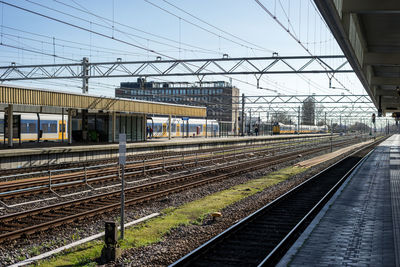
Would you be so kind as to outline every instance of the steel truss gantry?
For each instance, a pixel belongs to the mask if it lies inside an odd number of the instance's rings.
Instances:
[[[245,100],[246,104],[280,105],[285,104],[301,104],[306,100],[312,98],[315,104],[366,104],[372,107],[373,103],[368,95],[343,95],[345,94],[337,95],[318,95],[314,94],[310,95],[280,95],[274,95],[252,96],[245,96]]]
[[[299,115],[299,111],[306,100],[312,100],[315,106],[316,117],[339,118],[370,118],[372,114],[378,111],[368,95],[314,95],[274,95],[252,96],[244,96],[240,102],[245,101],[245,113],[261,114],[262,117],[271,116],[275,114],[283,113],[294,118]]]
[[[206,76],[213,75],[246,75],[250,74],[255,75],[258,82],[263,74],[296,74],[319,73],[326,73],[332,76],[337,73],[346,73],[353,72],[345,57],[341,55],[307,56],[280,56],[276,55],[271,57],[250,57],[230,58],[226,56],[222,58],[202,59],[162,60],[159,56],[157,60],[149,61],[123,61],[119,59],[114,62],[103,62],[91,63],[88,58],[83,58],[82,63],[34,65],[17,65],[13,63],[9,66],[0,67],[0,81],[58,79],[74,79],[78,78],[83,79],[84,94],[87,92],[88,78],[95,78],[130,77],[180,76],[197,76],[200,81]]]

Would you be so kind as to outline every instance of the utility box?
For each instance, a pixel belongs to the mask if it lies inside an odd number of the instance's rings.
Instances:
[[[105,244],[108,245],[116,245],[118,240],[117,233],[117,229],[116,222],[112,221],[107,221],[109,222],[105,222]]]
[[[105,244],[102,250],[101,254],[102,262],[107,263],[111,261],[116,261],[121,255],[121,251],[118,245],[117,226],[116,222],[112,221],[108,221],[106,222],[105,223]]]

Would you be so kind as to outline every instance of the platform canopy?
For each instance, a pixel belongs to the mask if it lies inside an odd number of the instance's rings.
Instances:
[[[400,25],[400,0],[386,0],[382,1],[372,0],[314,0],[315,3],[332,32],[358,77],[377,108],[384,113],[395,112],[400,112],[400,34],[398,25]]]
[[[0,85],[0,104],[10,104],[22,106],[43,107],[55,108],[66,108],[96,110],[108,112],[119,112],[164,115],[192,117],[206,117],[206,108],[182,105],[135,100],[124,99],[80,94],[75,94],[57,91],[52,91],[41,89],[36,89],[20,87]],[[24,110],[29,111],[29,109]]]

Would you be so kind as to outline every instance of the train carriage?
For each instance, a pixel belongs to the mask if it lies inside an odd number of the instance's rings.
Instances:
[[[300,125],[300,127],[297,127],[297,125],[288,125],[280,123],[274,123],[273,128],[273,134],[297,134],[298,132],[301,134],[323,133],[328,133],[328,127],[325,125],[321,126],[307,125]]]
[[[171,118],[171,137],[181,137],[185,136],[196,137],[206,136],[206,119],[195,119],[183,120],[179,118]],[[169,133],[169,118],[165,117],[153,117],[147,119],[147,127],[153,129],[152,137],[157,138],[168,137]],[[207,136],[215,136],[218,134],[219,128],[218,122],[215,120],[207,120]]]
[[[68,116],[64,115],[64,122],[62,119],[62,115],[52,114],[21,113],[14,113],[14,115],[20,115],[20,129],[21,141],[24,142],[34,141],[38,140],[38,135],[40,135],[40,140],[45,141],[60,141],[64,138],[65,141],[68,137],[67,132],[67,120]],[[0,112],[0,140],[4,141],[5,122],[4,119],[5,117],[4,112]],[[20,138],[13,138],[14,141],[18,142]],[[38,122],[40,122],[39,128],[38,127]]]

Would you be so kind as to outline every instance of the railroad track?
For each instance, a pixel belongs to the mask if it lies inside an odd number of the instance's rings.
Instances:
[[[5,215],[0,217],[0,242],[15,239],[35,233],[64,224],[118,209],[120,206],[120,191],[114,191],[84,198],[26,211]],[[327,149],[331,145],[324,145],[318,148],[311,148],[273,156],[253,159],[247,159],[236,162],[230,162],[224,166],[216,166],[212,169],[198,171],[161,181],[145,184],[129,188],[125,190],[125,203],[127,206],[160,198],[167,195],[179,192],[206,184],[211,183],[249,172],[264,168],[281,163],[296,159],[300,153],[303,155],[313,154]]]
[[[95,165],[103,164],[118,163],[117,157],[112,159],[94,160],[90,160],[83,162],[73,162],[54,164],[50,164],[43,166],[35,166],[19,168],[17,169],[1,170],[0,173],[2,176],[7,175],[11,175],[19,173],[21,174],[26,173],[38,173],[44,171],[72,168],[87,167]],[[153,153],[148,153],[128,156],[126,160],[130,161],[143,160],[147,160],[152,158],[165,157],[172,157],[182,155],[182,154],[187,155],[193,154],[196,152],[193,150],[186,151],[164,151]],[[266,141],[265,145],[270,144],[283,144],[289,142],[301,142],[306,139],[315,138],[330,138],[326,135],[319,136],[311,137],[286,138],[270,140]],[[242,145],[240,146],[226,146],[225,149],[227,150],[236,148],[237,149],[247,149],[253,145]],[[218,151],[222,148],[218,147],[214,148],[201,149],[202,152],[207,152]]]
[[[300,235],[324,205],[350,174],[353,169],[359,164],[364,156],[375,146],[383,140],[379,140],[365,148],[359,150],[319,173],[239,222],[174,263],[171,266],[273,266],[278,263],[281,258]]]
[[[118,165],[101,165],[96,167],[79,169],[77,171],[55,174],[51,171],[48,171],[46,176],[16,180],[0,182],[0,199],[3,200],[11,199],[23,196],[54,192],[54,190],[61,190],[73,187],[92,186],[98,184],[102,184],[108,181],[119,181],[119,170]],[[251,147],[246,149],[243,148],[239,149],[235,148],[228,150],[224,148],[217,153],[206,154],[202,152],[187,156],[183,154],[176,157],[165,157],[148,162],[144,161],[131,163],[125,166],[125,177],[129,179],[140,176],[162,173],[167,173],[178,170],[202,166],[211,165],[233,159],[248,157],[249,153],[256,156],[264,155],[277,152],[275,147],[266,146],[265,148],[259,147],[255,149]],[[298,143],[291,143],[289,144],[279,144],[281,152],[288,148],[292,149]],[[341,142],[339,145],[345,145],[354,140]],[[334,142],[335,145],[339,142]]]

